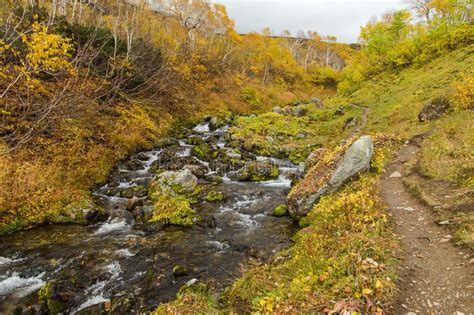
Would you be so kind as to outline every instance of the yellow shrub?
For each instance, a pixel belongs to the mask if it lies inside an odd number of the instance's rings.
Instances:
[[[47,27],[36,22],[32,26],[32,31],[31,35],[22,37],[22,41],[27,47],[27,51],[26,60],[28,68],[37,73],[41,71],[52,72],[65,71],[72,71],[72,65],[69,60],[71,56],[70,51],[73,47],[70,43],[70,39],[62,37],[61,35],[47,33]]]
[[[474,109],[474,76],[471,74],[464,74],[461,81],[453,83],[452,86],[453,91],[452,100],[453,105],[456,111],[459,111],[469,109]]]

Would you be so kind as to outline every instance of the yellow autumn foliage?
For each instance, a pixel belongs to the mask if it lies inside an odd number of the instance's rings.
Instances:
[[[71,40],[58,34],[48,33],[47,27],[36,22],[32,23],[32,33],[29,35],[22,35],[22,42],[26,45],[27,49],[25,64],[26,69],[36,73],[42,72],[55,73],[62,71],[72,72],[73,67],[70,61],[72,47]]]

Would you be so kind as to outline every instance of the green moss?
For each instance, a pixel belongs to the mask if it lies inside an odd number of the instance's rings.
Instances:
[[[150,223],[155,222],[163,222],[167,224],[176,225],[187,226],[192,225],[200,220],[200,217],[197,215],[195,210],[191,208],[189,201],[185,198],[178,196],[172,196],[162,195],[157,198],[154,205],[154,209],[152,217],[149,221]]]
[[[210,191],[204,198],[205,201],[210,202],[219,202],[224,200],[225,199],[225,195],[223,193],[214,191]]]
[[[132,198],[138,191],[146,189],[145,188],[145,187],[141,185],[136,185],[131,187],[130,187],[120,192],[120,197],[125,198]]]
[[[208,143],[203,143],[198,145],[197,145],[192,148],[191,153],[192,155],[197,157],[200,159],[207,159],[212,149],[211,148]]]
[[[54,286],[57,282],[55,280],[51,280],[44,284],[38,292],[38,299],[39,303],[45,305],[47,309],[49,314],[58,314],[62,313],[66,310],[67,304],[60,301],[53,299],[53,292]]]
[[[186,143],[190,145],[199,145],[203,143],[203,141],[201,137],[193,136],[195,137],[191,137],[186,140]]]
[[[180,264],[173,267],[172,272],[174,276],[179,277],[184,276],[188,274],[188,268],[183,265]]]
[[[277,206],[274,210],[274,212],[273,212],[275,216],[279,216],[278,217],[287,215],[288,211],[288,206],[285,204],[284,204]]]

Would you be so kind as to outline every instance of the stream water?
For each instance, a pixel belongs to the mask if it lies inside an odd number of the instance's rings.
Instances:
[[[194,206],[206,219],[207,224],[200,224],[189,227],[166,226],[160,229],[150,229],[136,222],[132,213],[126,209],[130,199],[120,197],[121,192],[137,184],[147,186],[156,174],[151,170],[164,154],[173,154],[175,159],[192,159],[205,168],[207,174],[214,174],[215,170],[208,163],[190,156],[192,146],[182,139],[179,146],[158,149],[140,153],[120,164],[110,178],[109,183],[93,192],[98,202],[104,206],[109,214],[107,221],[89,226],[67,225],[45,226],[3,237],[0,244],[0,313],[39,310],[37,290],[49,280],[53,279],[62,281],[61,294],[67,298],[67,313],[96,313],[107,305],[115,307],[118,313],[152,310],[160,303],[174,299],[180,287],[191,281],[204,281],[216,290],[224,290],[241,272],[241,266],[251,257],[266,260],[274,253],[290,245],[290,238],[296,228],[288,217],[278,218],[271,215],[275,206],[285,202],[291,182],[287,173],[296,173],[296,167],[287,161],[271,159],[279,165],[281,173],[278,179],[260,182],[243,182],[231,181],[224,172],[222,182],[211,189],[222,192],[227,196],[225,201],[215,203],[201,202]],[[227,127],[211,132],[206,122],[195,127],[186,138],[196,134],[204,139],[213,139],[215,145],[224,150],[228,149],[224,137]],[[185,276],[175,277],[171,271],[177,263],[186,266],[189,271]],[[266,160],[245,152],[247,159]]]

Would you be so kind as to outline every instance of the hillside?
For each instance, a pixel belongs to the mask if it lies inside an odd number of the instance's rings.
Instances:
[[[167,314],[304,313],[353,314],[472,313],[474,230],[474,32],[471,6],[460,1],[429,1],[429,14],[416,17],[407,10],[390,12],[362,27],[359,45],[343,45],[310,31],[304,37],[274,36],[268,28],[260,33],[237,34],[224,6],[206,1],[174,1],[156,2],[115,0],[111,1],[10,1],[0,7],[0,236],[0,313],[84,314],[135,313]]]

